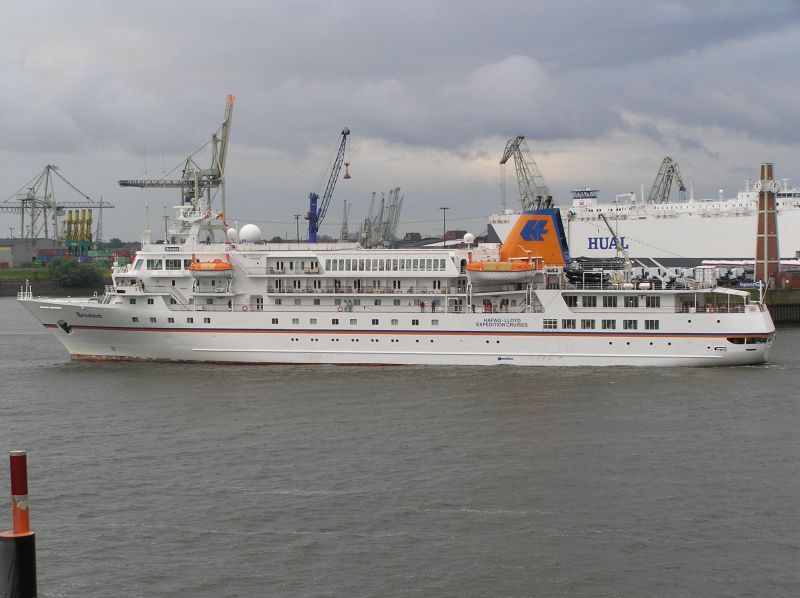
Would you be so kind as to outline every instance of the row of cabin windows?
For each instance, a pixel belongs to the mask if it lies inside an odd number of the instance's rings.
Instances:
[[[146,270],[177,270],[188,269],[193,262],[193,260],[188,258],[182,259],[167,259],[156,258],[152,259],[137,259],[134,264],[133,270],[141,270],[144,265]]]
[[[366,259],[343,259],[326,259],[325,264],[326,271],[440,271],[444,271],[446,267],[446,259],[440,258]]]
[[[596,330],[596,320],[592,319],[580,319],[580,330]],[[602,319],[600,325],[600,329],[605,330],[617,330],[617,321],[612,319]],[[561,324],[561,329],[566,330],[577,330],[577,319],[562,319]],[[543,330],[554,330],[558,329],[558,320],[554,319],[543,319]],[[638,324],[637,320],[622,320],[622,330],[638,330]],[[644,320],[644,330],[660,330],[660,324],[659,320]]]
[[[288,270],[293,271],[294,269],[295,262],[291,261],[286,262],[282,261],[276,261],[274,264],[274,269],[278,271],[286,271],[286,266],[288,263]],[[314,270],[315,270],[319,267],[319,263],[315,260],[312,260],[307,263],[304,261],[300,261],[298,264],[298,270],[304,271],[308,268]]]
[[[331,318],[331,325],[340,325],[340,319],[338,318]],[[350,325],[358,325],[358,318],[352,318],[348,320]],[[373,318],[370,323],[374,326],[379,326],[380,322],[378,318]],[[316,318],[310,318],[309,325],[318,325],[318,319]],[[439,319],[432,319],[429,323],[433,326],[439,326]],[[300,318],[292,318],[292,325],[300,325]],[[399,326],[399,319],[391,319],[391,326]],[[274,325],[279,325],[279,318],[272,318],[270,322]],[[414,326],[419,326],[419,319],[412,319],[410,323]],[[194,317],[186,317],[186,324],[194,323]],[[203,319],[203,323],[207,324],[211,324],[211,318],[207,317]],[[157,323],[157,317],[149,317],[150,323]],[[132,323],[139,323],[139,317],[133,316]],[[172,324],[176,320],[172,317],[168,317],[167,321]]]
[[[597,308],[597,295],[584,295],[580,297],[580,306],[586,308]],[[640,306],[640,297],[637,295],[623,295],[623,306],[627,308],[635,308]],[[644,295],[644,306],[648,308],[660,308],[660,296],[656,295]],[[605,308],[614,308],[618,307],[618,295],[604,295],[602,298],[602,306]],[[568,307],[579,307],[579,295],[565,295],[564,299]]]

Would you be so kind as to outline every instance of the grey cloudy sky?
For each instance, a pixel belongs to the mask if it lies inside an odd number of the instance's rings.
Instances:
[[[345,125],[352,130],[350,156],[352,180],[339,181],[323,233],[338,232],[343,199],[353,202],[353,220],[365,217],[371,194],[400,186],[406,198],[400,230],[440,231],[441,206],[449,206],[448,223],[479,234],[501,201],[499,161],[506,139],[523,133],[558,201],[569,202],[569,188],[598,185],[603,198],[650,186],[664,155],[672,155],[699,197],[714,197],[721,187],[733,196],[745,177],[755,177],[760,161],[774,161],[777,176],[800,180],[800,125],[798,65],[800,54],[800,4],[799,0],[743,1],[415,1],[232,1],[220,2],[0,0],[0,200],[6,199],[47,163],[58,164],[63,174],[93,198],[103,197],[118,207],[104,214],[104,236],[138,240],[149,204],[153,229],[163,207],[177,200],[176,192],[119,189],[117,179],[160,175],[206,141],[222,120],[226,94],[237,95],[227,167],[228,218],[258,222],[267,234],[294,235],[294,214],[306,212],[308,194],[329,169]],[[507,172],[507,202],[516,206],[514,168]],[[16,226],[18,217],[0,216],[0,226]],[[62,199],[75,199],[57,188]]]

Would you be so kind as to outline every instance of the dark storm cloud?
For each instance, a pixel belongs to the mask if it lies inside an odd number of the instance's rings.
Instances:
[[[237,109],[255,122],[239,132],[240,142],[300,148],[346,122],[358,121],[360,134],[413,145],[454,148],[489,135],[509,135],[522,131],[538,139],[593,138],[619,126],[622,110],[680,121],[739,129],[752,134],[786,136],[786,122],[796,123],[791,93],[765,86],[792,65],[800,44],[796,2],[747,3],[537,2],[300,2],[276,3],[208,3],[46,3],[6,10],[2,76],[4,90],[17,90],[3,99],[2,125],[16,134],[2,141],[7,150],[35,147],[74,148],[89,144],[117,144],[135,153],[149,142],[148,125],[169,140],[186,135],[188,124],[206,116],[198,107],[232,89],[250,103]],[[13,20],[35,22],[48,14],[50,22],[39,21],[44,31],[33,38],[12,26]],[[796,92],[796,82],[782,82]]]

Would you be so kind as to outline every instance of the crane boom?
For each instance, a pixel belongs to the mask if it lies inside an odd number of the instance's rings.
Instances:
[[[552,195],[528,147],[524,136],[517,136],[507,142],[500,164],[504,165],[513,156],[518,181],[521,205],[523,210],[536,209],[542,207],[546,208],[552,206]]]
[[[329,207],[333,193],[343,161],[348,137],[350,133],[349,128],[345,127],[341,133],[342,137],[338,152],[333,164],[327,186],[321,200],[318,205],[319,196],[314,192],[309,193],[309,211],[305,217],[308,221],[308,243],[317,243],[317,233]],[[349,178],[349,174],[345,174],[345,178]]]
[[[673,179],[678,186],[680,192],[685,192],[686,188],[683,181],[677,164],[670,156],[666,156],[663,160],[650,192],[648,199],[648,203],[668,203]]]
[[[184,160],[181,179],[168,179],[164,177],[155,180],[133,179],[119,181],[120,187],[157,188],[176,188],[181,189],[182,203],[192,203],[199,210],[210,209],[211,199],[211,189],[219,188],[221,197],[221,214],[225,214],[225,180],[224,173],[235,97],[228,94],[226,105],[224,121],[207,143]],[[202,169],[194,160],[195,155],[210,143],[211,145],[211,167]],[[206,206],[200,205],[205,195]]]

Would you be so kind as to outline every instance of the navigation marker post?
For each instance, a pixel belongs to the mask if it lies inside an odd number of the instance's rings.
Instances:
[[[4,598],[34,598],[38,595],[37,588],[35,548],[35,534],[30,529],[27,476],[27,462],[26,451],[10,451],[10,465],[12,508],[12,531],[0,532],[0,595]]]

